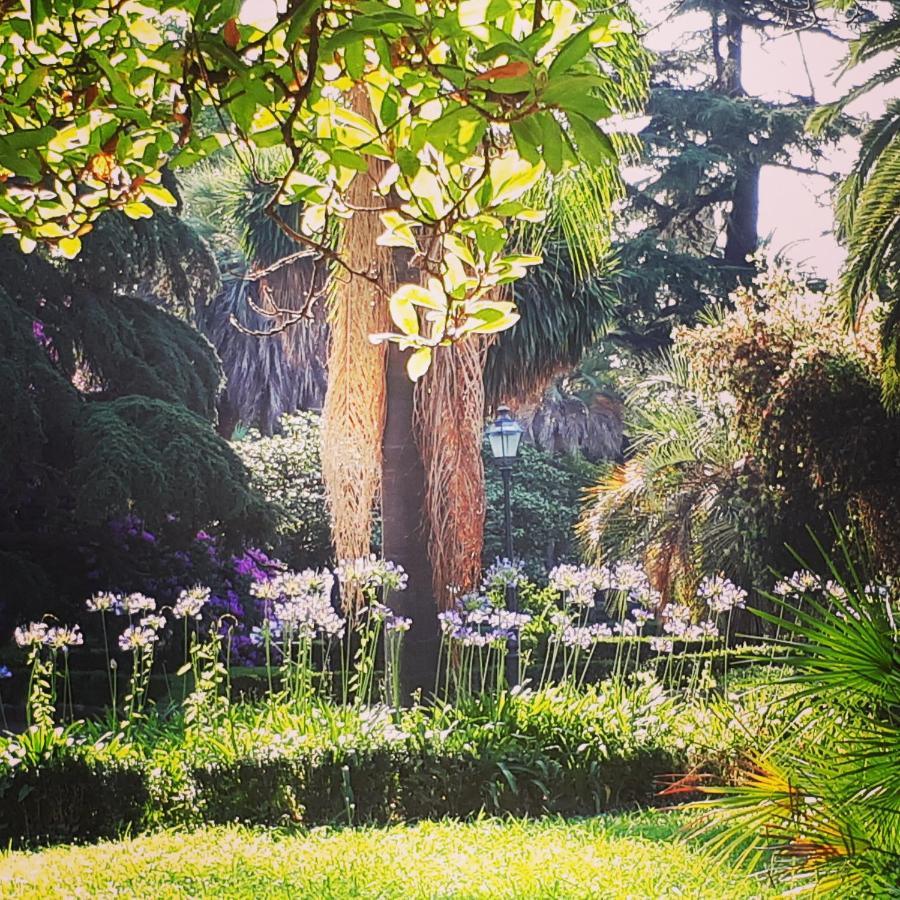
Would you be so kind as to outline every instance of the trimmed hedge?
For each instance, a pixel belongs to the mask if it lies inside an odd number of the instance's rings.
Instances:
[[[539,754],[502,757],[442,751],[438,748],[411,749],[402,744],[363,749],[351,748],[212,763],[187,769],[187,784],[162,781],[144,769],[67,757],[39,769],[14,768],[0,784],[0,842],[20,846],[108,838],[152,824],[158,825],[242,822],[253,825],[381,824],[442,817],[468,818],[483,811],[491,814],[538,815],[547,814],[586,815],[652,798],[656,778],[675,769],[677,763],[667,752],[657,749],[641,750],[628,759],[615,758],[574,770]]]
[[[327,824],[376,824],[448,817],[467,818],[482,813],[523,815],[588,815],[652,798],[657,777],[672,772],[676,761],[663,750],[641,751],[630,759],[613,759],[580,769],[569,769],[547,758],[506,757],[501,760],[458,753],[447,754],[380,748],[372,750],[350,751],[215,764],[193,770],[192,780],[196,787],[196,808],[202,821],[221,823],[240,821],[248,824],[277,825],[293,822],[311,826]]]
[[[14,769],[7,777],[0,780],[0,845],[22,846],[66,842],[81,842],[117,837],[124,831],[138,827],[144,819],[150,795],[146,773],[140,768],[70,756],[55,759],[38,768],[20,766]]]

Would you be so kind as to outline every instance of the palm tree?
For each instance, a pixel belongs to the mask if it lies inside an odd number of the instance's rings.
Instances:
[[[840,554],[833,558],[821,553],[831,581],[819,589],[785,597],[771,597],[775,613],[756,613],[779,630],[775,644],[789,668],[781,679],[785,695],[779,701],[799,713],[777,734],[757,735],[734,786],[707,789],[715,798],[698,804],[705,812],[694,829],[709,837],[711,847],[728,860],[757,870],[760,859],[768,857],[782,880],[792,886],[791,894],[844,897],[894,897],[900,878],[900,649],[900,605],[895,591],[867,585],[845,538],[839,535]]]
[[[884,356],[883,380],[885,400],[894,408],[900,407],[900,100],[892,99],[883,113],[863,133],[858,157],[850,174],[841,187],[837,205],[838,234],[847,246],[848,255],[840,281],[840,290],[849,322],[855,323],[874,299],[886,301],[887,309],[882,325],[882,345]],[[848,104],[877,89],[896,84],[900,76],[900,0],[891,0],[887,17],[871,23],[852,45],[847,65],[848,70],[888,55],[889,62],[836,103],[818,110],[810,120],[814,128],[821,128],[836,118]]]
[[[738,476],[744,473],[745,449],[728,412],[692,371],[689,361],[676,351],[663,359],[650,374],[638,381],[627,397],[628,432],[632,443],[628,457],[623,463],[610,465],[601,481],[591,490],[579,530],[586,545],[598,559],[643,558],[665,603],[679,587],[689,590],[714,560],[716,569],[729,559],[740,558],[743,545],[741,523],[735,518],[730,500]]]
[[[282,266],[279,262],[296,254],[297,247],[263,211],[275,188],[269,182],[287,164],[278,150],[259,155],[256,172],[248,172],[233,155],[219,157],[211,164],[189,171],[182,183],[187,221],[215,251],[222,277],[222,288],[213,301],[193,310],[193,321],[216,347],[226,374],[226,386],[220,406],[220,430],[229,436],[238,423],[255,425],[264,433],[271,433],[283,413],[303,409],[321,409],[327,379],[325,362],[327,335],[323,304],[313,304],[310,316],[285,329],[285,322],[294,320],[290,313],[276,310],[297,310],[311,297],[317,297],[324,291],[327,273],[310,258],[304,257]],[[263,278],[258,272],[272,268]]]

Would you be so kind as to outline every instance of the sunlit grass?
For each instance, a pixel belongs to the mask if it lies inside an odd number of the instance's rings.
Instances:
[[[0,856],[0,896],[26,898],[98,897],[195,898],[436,898],[642,898],[685,897],[721,900],[771,896],[763,885],[713,864],[680,836],[683,815],[655,812],[575,821],[549,820],[532,821],[488,819],[470,823],[445,821],[378,829],[318,829],[303,833],[228,827],[162,832],[120,842],[83,847],[61,847],[34,853],[7,853]]]

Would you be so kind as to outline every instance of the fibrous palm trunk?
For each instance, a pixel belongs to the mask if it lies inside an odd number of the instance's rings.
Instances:
[[[332,522],[333,542],[338,559],[351,560],[370,553],[373,516],[379,493],[381,474],[381,446],[385,415],[386,351],[384,345],[372,345],[369,335],[387,330],[388,318],[383,292],[390,293],[395,280],[391,250],[375,245],[382,228],[377,212],[359,211],[347,222],[342,234],[341,255],[350,270],[361,274],[353,275],[341,267],[334,271],[330,298],[328,380],[322,424],[322,465]],[[382,175],[383,163],[373,160],[367,173],[358,174],[349,188],[348,198],[350,205],[365,210],[380,205],[373,189]],[[354,109],[362,115],[371,116],[367,95],[359,89],[353,96]],[[355,605],[360,598],[351,595],[343,598],[346,608]]]

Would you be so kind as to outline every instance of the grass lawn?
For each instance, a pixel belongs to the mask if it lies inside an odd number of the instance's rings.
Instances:
[[[80,847],[60,847],[33,853],[19,852],[0,854],[0,896],[22,898],[92,897],[201,898],[422,898],[429,897],[496,898],[528,897],[555,898],[714,898],[718,900],[770,896],[765,886],[713,865],[678,836],[684,817],[676,813],[649,812],[576,821],[549,820],[533,821],[488,819],[467,824],[448,821],[378,829],[318,829],[306,833],[225,827],[184,832],[168,831],[119,842]]]

